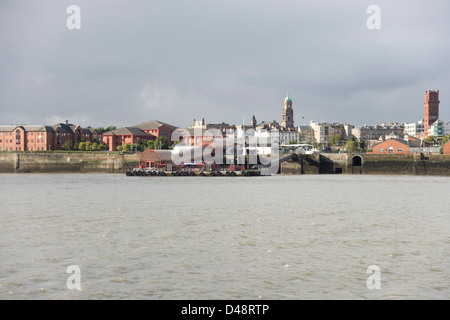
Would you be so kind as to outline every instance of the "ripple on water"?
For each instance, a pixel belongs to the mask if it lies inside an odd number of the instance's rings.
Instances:
[[[450,207],[450,198],[445,194],[450,188],[450,179],[400,176],[276,176],[260,179],[201,180],[195,179],[126,179],[121,175],[40,175],[38,180],[34,175],[5,175],[1,179],[8,188],[8,199],[2,206],[1,236],[2,267],[0,271],[0,298],[103,299],[147,298],[154,299],[190,298],[261,299],[407,299],[448,297],[450,242],[448,235],[448,214],[441,209]],[[64,287],[67,279],[66,267],[72,264],[81,265],[82,292],[73,292]],[[382,286],[379,291],[368,290],[366,286],[369,265],[380,265]],[[411,190],[412,184],[421,186],[421,197],[413,197],[398,190]],[[425,198],[439,199],[439,205],[426,203]],[[90,207],[80,207],[80,199]],[[55,201],[58,196],[64,197],[64,201]]]

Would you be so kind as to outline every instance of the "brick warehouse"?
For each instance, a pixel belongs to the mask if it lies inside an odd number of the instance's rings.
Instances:
[[[373,149],[373,153],[376,154],[409,154],[410,152],[410,147],[413,146],[417,147],[420,146],[420,141],[412,140],[414,141],[408,141],[397,139],[392,138],[374,145]]]

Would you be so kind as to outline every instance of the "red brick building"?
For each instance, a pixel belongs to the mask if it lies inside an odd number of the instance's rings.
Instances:
[[[428,134],[428,130],[435,121],[438,120],[439,116],[439,90],[427,90],[429,91],[425,91],[424,112],[424,132],[425,138]]]
[[[448,155],[450,155],[450,141],[448,141],[445,145],[444,143],[443,150],[443,154]]]
[[[71,140],[74,144],[74,145],[82,141],[101,142],[101,136],[94,128],[83,128],[70,124],[66,121],[65,123],[59,123],[53,126],[40,125],[34,126],[25,125],[5,126],[0,126],[0,151],[36,151],[59,150],[63,149],[63,146],[66,141]]]
[[[117,151],[117,147],[125,143],[130,144],[135,144],[139,140],[150,141],[154,141],[156,138],[156,136],[143,131],[140,129],[132,127],[123,127],[112,131],[106,132],[103,135],[103,141],[108,147],[109,151]]]
[[[158,137],[165,137],[169,140],[169,144],[172,144],[171,137],[173,131],[177,129],[177,127],[157,120],[152,120],[150,121],[144,122],[137,125],[133,126],[133,128],[137,128],[143,131],[156,137],[155,139]]]
[[[407,141],[399,139],[398,139],[393,138],[386,140],[375,145],[374,145],[373,149],[373,153],[376,154],[409,154],[410,152],[410,148],[411,146],[418,147],[420,146],[420,141]]]
[[[20,125],[16,126],[0,126],[0,151],[41,151],[54,149],[54,132],[52,127],[48,126],[29,126]]]
[[[103,134],[103,141],[108,147],[110,151],[116,151],[118,146],[120,146],[125,143],[130,144],[135,144],[139,140],[149,141],[153,141],[160,137],[167,137],[169,144],[172,144],[171,138],[172,132],[178,128],[172,125],[156,120],[151,120],[153,121],[144,122],[134,126],[130,127],[124,127],[111,131],[107,132]]]

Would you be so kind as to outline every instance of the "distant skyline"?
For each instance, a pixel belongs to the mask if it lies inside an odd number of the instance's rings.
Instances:
[[[450,121],[450,2],[444,0],[424,1],[320,0],[312,2],[293,0],[236,0],[218,1],[196,0],[117,0],[31,1],[1,0],[0,8],[0,126],[18,123],[35,124],[52,124],[65,121],[86,126],[130,126],[153,119],[182,127],[190,126],[192,119],[204,118],[207,123],[227,122],[233,124],[249,123],[254,114],[258,122],[275,120],[281,124],[281,112],[287,92],[292,99],[295,125],[306,125],[311,121],[345,122],[356,126],[386,122],[414,122],[423,118],[424,91],[440,90],[440,120]],[[78,5],[81,10],[81,30],[69,30],[66,25],[69,5]],[[381,30],[369,30],[365,23],[370,15],[366,10],[371,5],[378,5],[381,11]]]

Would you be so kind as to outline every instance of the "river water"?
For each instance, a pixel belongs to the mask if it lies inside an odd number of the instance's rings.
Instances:
[[[342,175],[320,175],[245,177],[130,177],[114,174],[21,174],[0,176],[0,299],[289,299],[450,299],[450,177]],[[80,272],[67,273],[68,266],[77,266]],[[77,282],[82,290],[68,288]],[[380,272],[368,270],[369,266],[377,266]]]

